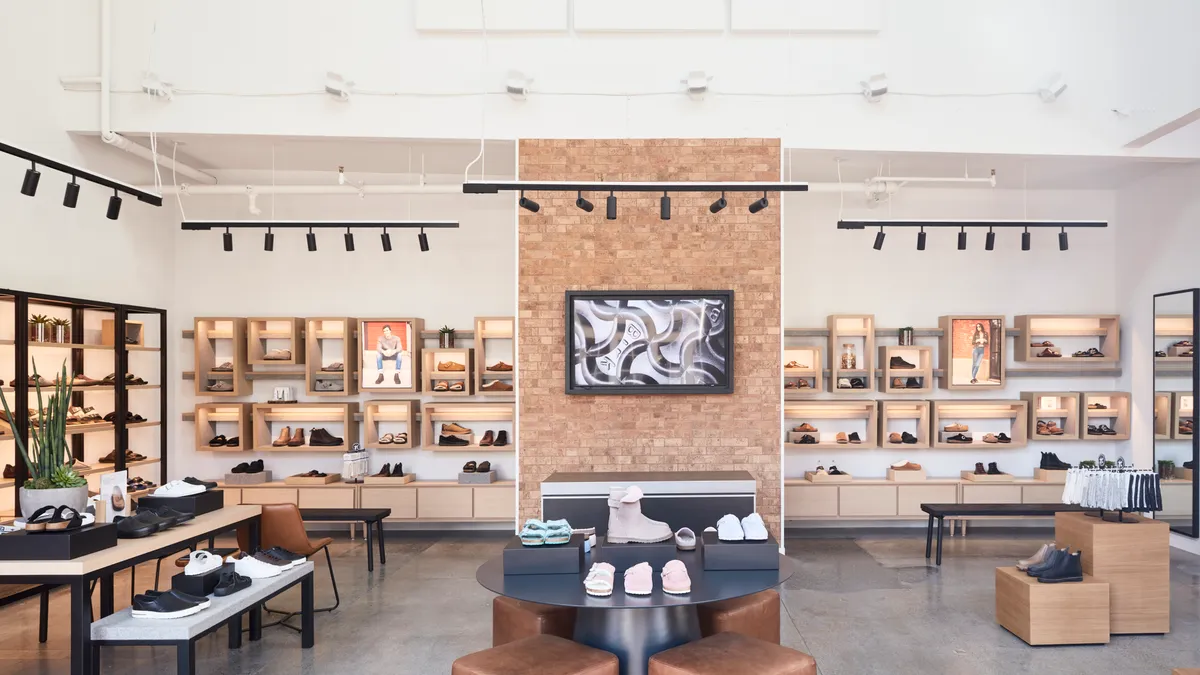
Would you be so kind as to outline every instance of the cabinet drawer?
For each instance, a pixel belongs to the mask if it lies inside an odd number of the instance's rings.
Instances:
[[[361,508],[391,508],[391,514],[384,520],[413,519],[417,518],[417,490],[412,488],[392,487],[362,487],[361,492]]]
[[[838,513],[838,486],[786,486],[785,491],[785,517],[792,518],[823,517],[836,517]]]
[[[472,492],[472,487],[427,487],[417,489],[417,508],[418,518],[456,519],[469,520],[473,517]]]
[[[298,507],[303,508],[355,508],[354,499],[354,489],[338,488],[298,488]]]
[[[1021,486],[1022,490],[1022,503],[1027,504],[1061,503],[1065,485],[1059,484],[1054,485],[1027,485]]]
[[[1175,516],[1190,515],[1192,511],[1192,484],[1161,484],[1161,491],[1163,507],[1161,515]]]
[[[293,488],[243,488],[241,498],[243,504],[282,504],[287,503],[298,504],[297,489]]]
[[[897,516],[897,486],[839,486],[839,516]]]
[[[242,503],[241,500],[242,497],[240,489],[224,487],[221,490],[223,494],[223,505],[227,507],[237,505]]]
[[[920,508],[922,503],[929,503],[952,504],[958,501],[956,485],[902,485],[897,487],[898,493],[898,503],[897,514],[901,516],[927,516]]]
[[[1022,497],[1022,485],[979,485],[963,484],[963,504],[1020,504]]]
[[[516,511],[515,498],[516,500],[515,487],[475,487],[473,491],[474,506],[473,513],[475,519],[500,520],[510,520],[515,519]]]

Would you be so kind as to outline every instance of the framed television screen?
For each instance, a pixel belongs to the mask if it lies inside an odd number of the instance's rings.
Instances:
[[[723,394],[733,393],[733,290],[718,291],[567,291],[566,296],[566,393],[571,394]]]

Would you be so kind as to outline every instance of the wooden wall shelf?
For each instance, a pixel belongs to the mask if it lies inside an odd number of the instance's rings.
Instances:
[[[930,434],[931,406],[930,401],[884,400],[879,402],[879,445],[886,448],[903,449],[927,449],[931,447]],[[916,444],[904,443],[893,443],[889,441],[890,432],[904,433],[906,430],[918,438]]]
[[[196,405],[191,417],[195,423],[195,450],[202,451],[240,452],[250,449],[252,445],[252,416],[250,403],[201,403]],[[240,442],[237,447],[212,447],[208,445],[209,441],[223,431],[226,438],[238,437]],[[218,424],[227,425],[233,424],[231,432],[229,426],[218,426]]]
[[[784,404],[784,414],[786,447],[791,450],[841,448],[845,449],[878,447],[879,443],[876,435],[878,431],[877,406],[874,400],[816,400],[810,401],[789,401]],[[848,443],[842,444],[836,441],[837,432],[860,432],[861,444]],[[818,432],[797,432],[792,429],[806,422],[817,428]],[[819,441],[815,444],[800,444],[799,440],[805,435],[811,435]],[[834,420],[861,420],[862,424],[836,424]]]
[[[1178,424],[1175,420],[1175,392],[1167,392],[1159,391],[1155,393],[1153,414],[1154,436],[1155,441],[1165,441],[1172,440],[1175,436]]]
[[[783,376],[785,384],[785,398],[790,400],[807,398],[824,391],[825,371],[822,350],[821,346],[805,346],[784,347],[784,361]],[[807,383],[807,387],[788,388],[788,385],[797,385],[802,382]],[[794,362],[802,367],[787,368],[787,364]]]
[[[474,374],[474,389],[479,396],[513,396],[513,390],[487,390],[482,386],[495,380],[500,380],[509,385],[514,385],[516,376],[515,356],[515,317],[476,317],[474,323],[474,351],[477,362],[472,370]],[[502,361],[513,369],[506,371],[494,371],[489,368],[497,364]]]
[[[248,333],[248,342],[247,355],[249,364],[274,365],[303,365],[307,353],[304,342],[304,320],[296,317],[283,318],[251,318],[247,319]],[[287,349],[291,355],[289,359],[266,359],[265,356],[273,349]]]
[[[249,395],[253,389],[247,378],[247,358],[246,347],[247,319],[235,317],[197,317],[194,321],[194,333],[195,373],[205,373],[205,377],[195,377],[195,392],[197,396],[234,397]],[[208,387],[217,382],[228,382],[232,384],[232,391],[210,391]],[[214,367],[227,362],[232,365],[232,370],[214,372]]]
[[[882,391],[889,394],[927,394],[933,391],[934,370],[932,346],[879,346],[879,361],[882,368]],[[893,368],[890,361],[894,357],[898,357],[908,363],[916,366],[916,369]],[[915,388],[908,386],[910,378],[915,378],[920,386]],[[896,387],[895,379],[901,380],[905,386]]]
[[[1092,441],[1115,441],[1128,440],[1130,436],[1130,421],[1131,397],[1129,392],[1082,392],[1081,397],[1081,439]],[[1100,426],[1105,425],[1116,431],[1116,435],[1100,435],[1089,433],[1088,426]],[[1091,409],[1090,406],[1097,403],[1106,406],[1104,409]]]
[[[1195,417],[1194,402],[1194,395],[1187,392],[1179,392],[1175,394],[1172,406],[1172,438],[1176,440],[1182,440],[1191,441],[1194,435],[1182,433],[1181,428],[1181,423],[1185,421],[1194,421]]]
[[[855,395],[875,391],[875,332],[874,315],[832,315],[828,317],[830,369],[829,389],[830,393]],[[843,344],[850,344],[854,346],[856,357],[856,367],[842,367]],[[863,379],[864,388],[860,389],[838,387],[840,378]]]
[[[1021,397],[1027,404],[1029,412],[1028,427],[1031,440],[1059,442],[1064,441],[1077,441],[1081,437],[1080,417],[1079,413],[1081,398],[1080,394],[1071,392],[1022,392]],[[1038,421],[1052,422],[1064,430],[1061,435],[1045,434],[1038,433]]]
[[[421,374],[421,387],[426,394],[437,397],[464,397],[473,395],[474,349],[470,348],[456,348],[452,349],[422,349]],[[437,391],[435,388],[438,382],[447,382],[450,386],[460,381],[463,385],[462,391]],[[455,362],[465,367],[463,371],[443,371],[438,368],[439,363]],[[504,394],[511,395],[511,391]]]
[[[932,423],[933,447],[938,449],[977,448],[985,446],[996,449],[1023,447],[1028,443],[1028,403],[1023,400],[966,400],[945,399],[932,401]],[[1007,444],[986,444],[983,439],[987,433],[1006,433],[1012,440]],[[967,423],[970,428],[968,432],[946,432],[943,427],[957,423]],[[961,433],[972,437],[972,443],[953,443],[944,441],[949,437]],[[981,420],[989,420],[981,425]]]
[[[418,400],[372,400],[364,403],[364,447],[372,449],[411,449],[420,445],[420,429],[417,424],[417,410],[420,404]],[[401,432],[408,433],[408,443],[399,444],[395,443],[385,444],[379,443],[379,438],[389,433],[394,435]]]
[[[252,403],[253,433],[253,449],[257,451],[309,452],[347,452],[358,437],[358,423],[355,418],[358,408],[358,402],[343,403],[306,403],[286,404]],[[298,447],[276,447],[272,445],[283,426],[289,426],[293,434],[297,427],[305,428],[305,445]],[[323,427],[332,435],[344,439],[340,446],[309,446],[311,430],[314,426]],[[327,428],[332,423],[341,427]]]
[[[515,428],[508,429],[509,443],[505,446],[485,446],[481,448],[478,443],[488,429],[470,422],[488,422],[507,423],[510,427],[515,419],[515,403],[487,402],[465,402],[461,403],[439,402],[429,402],[422,405],[421,424],[421,433],[426,449],[436,451],[486,451],[509,452],[515,449]],[[439,446],[439,438],[442,434],[442,424],[457,423],[462,426],[471,429],[473,433],[460,435],[471,443],[465,446]]]
[[[359,351],[356,338],[356,319],[345,317],[319,317],[307,319],[305,330],[305,388],[308,396],[352,397],[358,393],[358,384],[355,374],[358,364]],[[318,381],[341,381],[342,390],[317,390]],[[326,371],[322,369],[338,362],[343,364],[341,371]]]

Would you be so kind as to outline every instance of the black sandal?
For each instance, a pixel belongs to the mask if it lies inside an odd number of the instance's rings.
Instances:
[[[26,522],[25,531],[30,532],[40,532],[45,530],[48,523],[53,517],[55,510],[54,506],[47,505],[40,508],[27,518]],[[50,513],[50,518],[39,522],[39,519]]]
[[[465,473],[475,473],[477,470],[477,466],[475,461],[468,461],[463,467],[462,471]]]
[[[72,507],[63,505],[54,510],[53,515],[45,524],[44,529],[33,530],[33,532],[62,532],[75,529],[79,529],[82,525],[82,521],[79,512]]]
[[[222,435],[218,435],[210,440],[208,444],[211,447],[223,447],[227,442],[226,436]]]
[[[490,472],[490,461],[484,461],[478,464],[476,471],[478,473],[486,473]]]

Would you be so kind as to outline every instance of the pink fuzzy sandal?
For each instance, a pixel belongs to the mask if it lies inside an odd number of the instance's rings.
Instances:
[[[663,589],[665,593],[678,595],[690,593],[691,587],[691,581],[685,565],[682,561],[677,559],[667,562],[663,569],[661,574]]]
[[[651,594],[653,585],[652,580],[652,569],[649,563],[643,562],[627,569],[624,573],[624,590],[627,595],[642,596],[647,596]]]

